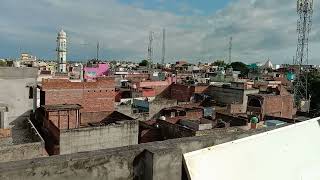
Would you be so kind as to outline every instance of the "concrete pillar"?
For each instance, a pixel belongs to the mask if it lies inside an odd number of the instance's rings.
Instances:
[[[33,93],[33,112],[34,114],[37,108],[37,85],[35,85],[32,87]]]
[[[139,180],[160,180],[164,179],[177,180],[181,180],[182,172],[182,153],[180,149],[158,149],[154,148],[156,149],[151,149],[143,151],[134,161],[134,179]]]

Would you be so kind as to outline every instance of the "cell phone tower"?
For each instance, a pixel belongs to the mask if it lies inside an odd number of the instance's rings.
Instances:
[[[154,32],[150,31],[149,36],[148,52],[148,60],[147,58],[148,62],[148,66],[151,70],[153,63],[153,59],[152,61],[153,57],[153,44],[152,46],[153,40],[153,33]]]
[[[294,83],[294,94],[295,102],[298,108],[302,112],[308,112],[310,104],[310,96],[308,90],[308,72],[309,68],[307,67],[308,63],[308,59],[309,47],[308,49],[309,41],[309,36],[311,29],[312,24],[313,6],[313,0],[297,0],[297,13],[299,16],[297,23],[297,30],[298,38],[296,56],[294,64],[296,68],[296,77]]]
[[[231,35],[229,43],[229,58],[228,59],[230,65],[232,62],[232,44],[233,38]]]
[[[162,44],[162,55],[161,64],[164,65],[165,63],[165,59],[166,45],[166,31],[164,28],[162,34],[163,35]]]

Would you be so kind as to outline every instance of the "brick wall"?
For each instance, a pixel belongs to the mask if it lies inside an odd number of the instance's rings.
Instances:
[[[203,117],[203,110],[201,109],[197,110],[186,111],[186,116],[189,120],[189,118],[192,119],[199,119]]]
[[[264,107],[263,109],[264,115],[271,115],[273,116],[287,118],[292,119],[293,117],[294,112],[293,111],[293,99],[291,95],[288,95],[284,96],[276,96],[266,97],[264,100]]]
[[[0,129],[0,138],[6,138],[11,137],[11,129]]]
[[[209,89],[208,90],[209,86],[195,86],[195,93],[201,94],[202,93],[207,93]]]
[[[77,126],[77,116],[76,111],[62,111],[58,112],[48,112],[48,117],[49,121],[51,121],[54,125],[60,129],[68,129],[68,127],[71,128],[76,128]]]
[[[55,79],[45,80],[42,83],[42,90],[45,94],[44,98],[45,100],[44,105],[64,104],[79,104],[84,108],[80,110],[81,114],[89,112],[92,113],[94,112],[99,114],[99,112],[110,112],[114,111],[115,95],[116,95],[115,88],[115,84],[114,77],[105,77],[101,78],[97,78],[97,80],[93,82],[71,82],[67,80],[59,79],[60,80]],[[84,116],[82,119],[83,122],[95,122],[95,119],[86,119]]]
[[[154,89],[155,91],[156,96],[167,97],[171,96],[170,95],[170,85],[171,85],[173,81],[172,78],[168,78],[167,80],[163,81],[149,81],[139,82],[137,83],[137,87],[140,88],[146,87]]]
[[[195,91],[195,87],[193,86],[188,86],[180,84],[172,84],[171,89],[171,97],[172,99],[176,99],[181,102],[189,102],[191,97]]]
[[[142,89],[142,96],[145,97],[155,97],[156,95],[156,91],[153,89]]]

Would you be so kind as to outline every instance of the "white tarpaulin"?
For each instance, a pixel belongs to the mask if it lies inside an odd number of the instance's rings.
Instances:
[[[275,130],[219,145],[189,153],[184,154],[185,163],[190,179],[195,180],[279,180],[320,180],[320,131],[319,118],[281,128]]]

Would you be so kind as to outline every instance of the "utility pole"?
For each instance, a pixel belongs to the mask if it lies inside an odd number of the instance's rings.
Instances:
[[[153,45],[152,47],[153,39],[153,33],[154,32],[150,31],[149,36],[148,52],[148,63],[149,69],[151,69],[153,64],[153,59],[152,61],[153,55]]]
[[[231,35],[229,43],[229,64],[233,63],[232,62],[232,42],[233,38]]]
[[[166,29],[163,29],[163,33],[162,48],[162,59],[161,62],[163,66],[165,63],[165,58],[166,44]]]

